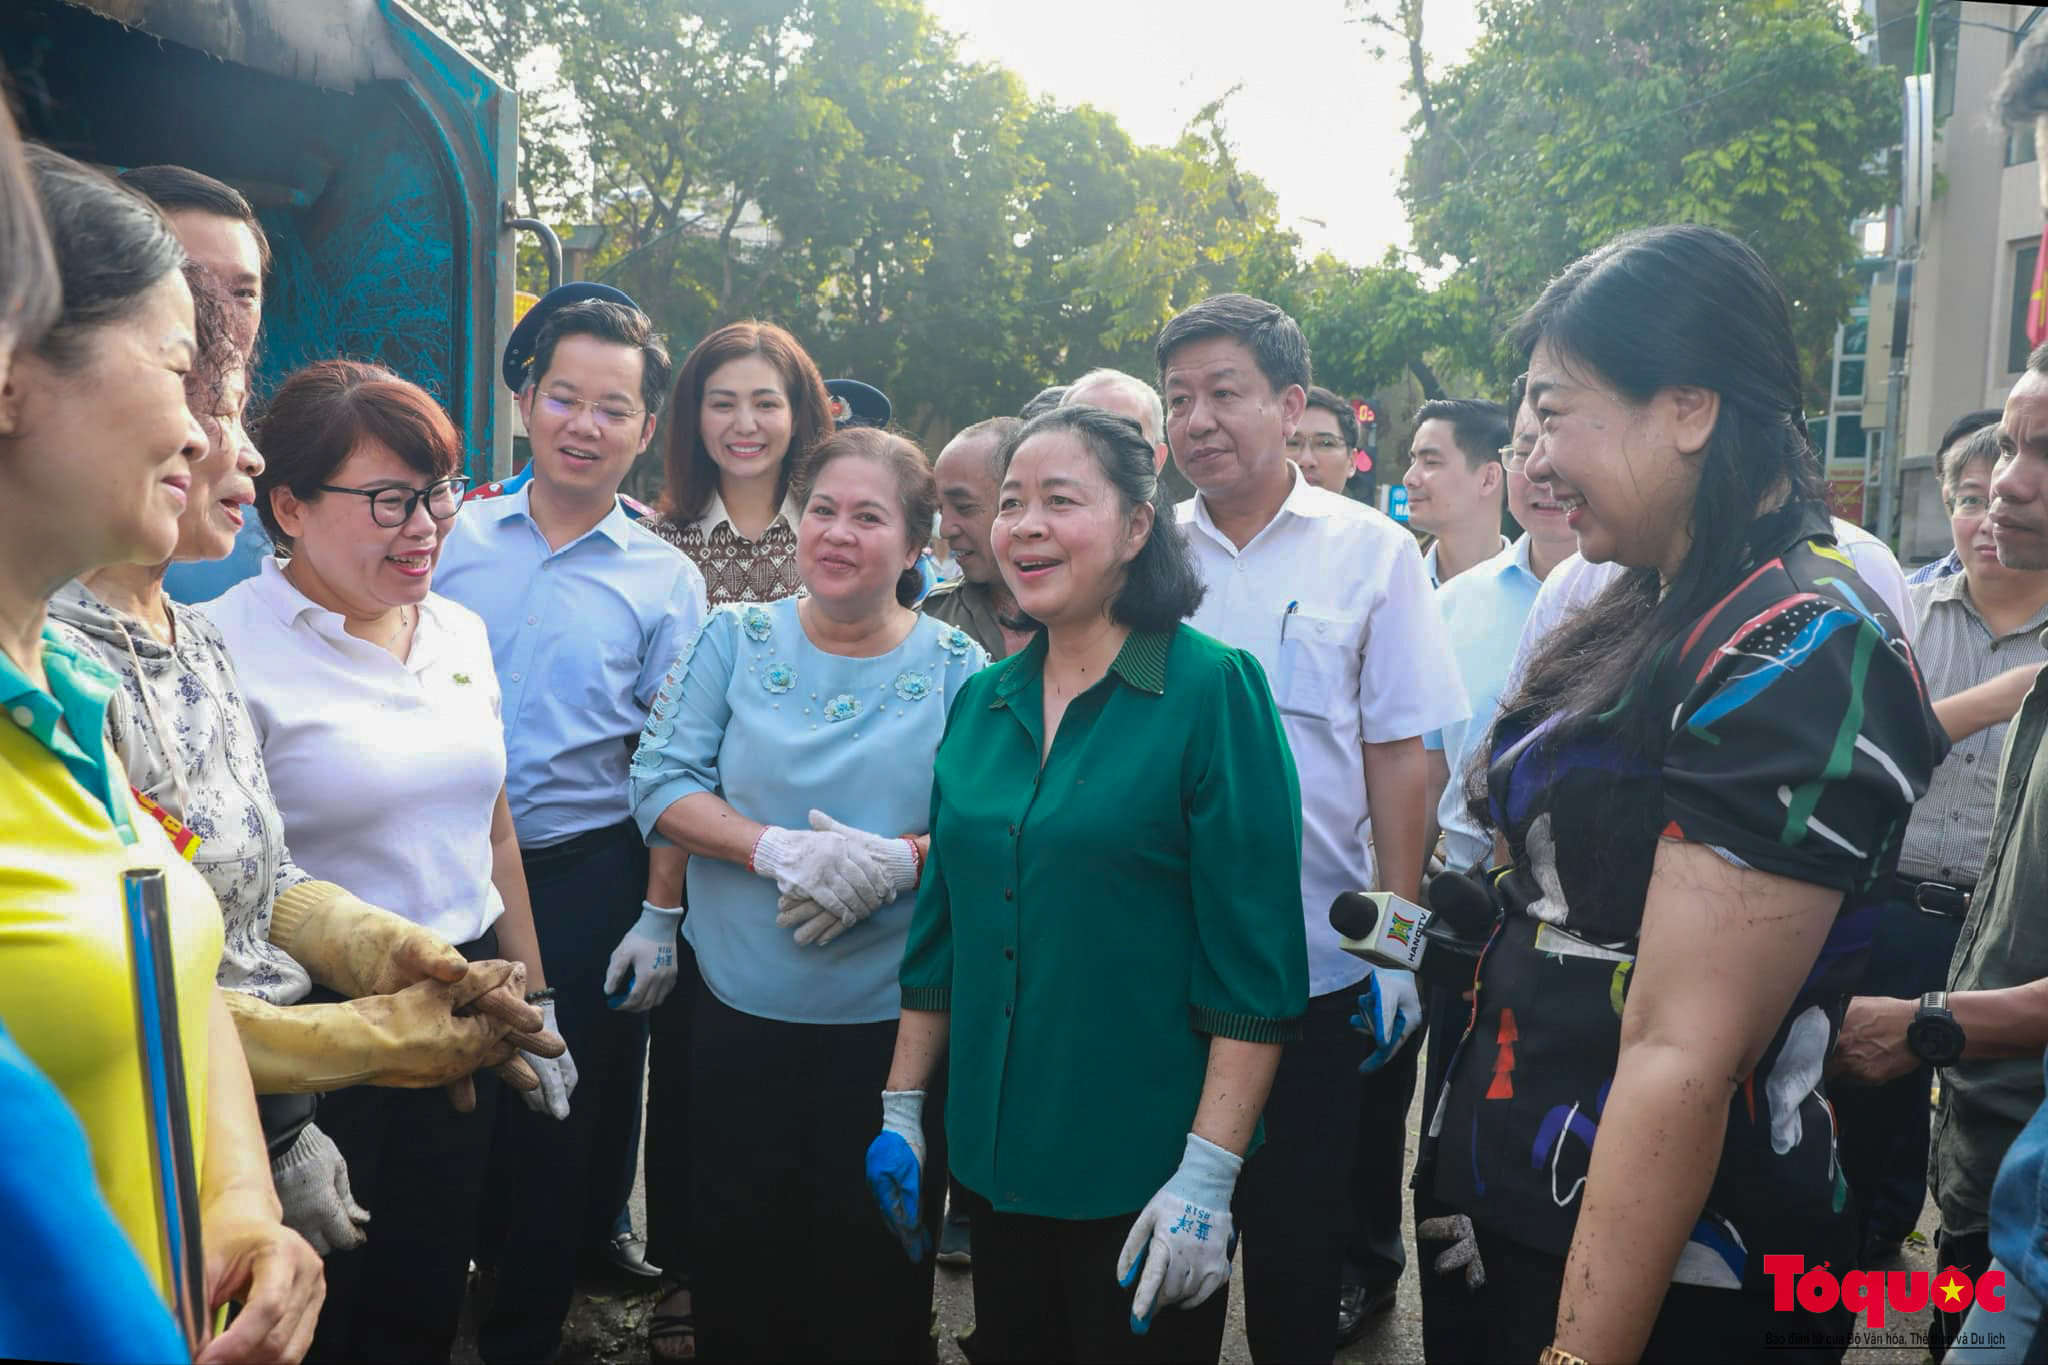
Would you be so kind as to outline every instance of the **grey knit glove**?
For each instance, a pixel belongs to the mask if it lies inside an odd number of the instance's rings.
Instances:
[[[332,1140],[310,1122],[302,1130],[290,1148],[273,1162],[272,1176],[283,1211],[283,1224],[300,1234],[321,1257],[361,1246],[368,1238],[361,1225],[369,1221],[371,1214],[355,1202],[349,1183],[346,1162]]]

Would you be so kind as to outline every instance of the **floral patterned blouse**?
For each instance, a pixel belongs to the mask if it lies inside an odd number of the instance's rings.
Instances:
[[[658,694],[632,766],[630,799],[641,830],[656,844],[655,821],[675,801],[695,793],[716,793],[743,816],[774,826],[806,831],[814,808],[855,827],[888,837],[928,833],[934,759],[953,698],[966,679],[988,663],[984,650],[958,629],[920,615],[903,641],[885,654],[865,659],[828,653],[810,642],[793,597],[770,603],[718,608],[675,664]],[[899,1014],[898,976],[915,897],[903,895],[828,945],[798,946],[789,930],[776,926],[777,885],[737,864],[699,856],[689,861],[687,934],[706,982],[724,1003],[758,1017],[804,1023],[878,1022]]]
[[[67,642],[110,668],[122,681],[108,715],[108,737],[133,786],[200,837],[191,860],[220,903],[225,937],[217,984],[280,1005],[297,1003],[312,989],[306,969],[268,940],[273,904],[278,894],[313,877],[295,864],[285,842],[284,823],[269,785],[260,744],[219,629],[193,607],[171,602],[176,645],[164,645],[141,621],[109,607],[79,582],[63,587],[50,603],[50,616]]]

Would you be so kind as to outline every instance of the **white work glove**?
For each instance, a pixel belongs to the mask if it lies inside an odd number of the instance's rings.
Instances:
[[[1438,1274],[1450,1274],[1462,1268],[1468,1289],[1476,1290],[1484,1286],[1486,1277],[1474,1229],[1469,1216],[1461,1213],[1428,1219],[1417,1225],[1417,1240],[1447,1241],[1452,1244],[1434,1260],[1434,1268]]]
[[[919,874],[917,851],[907,838],[885,838],[840,823],[815,809],[808,815],[814,831],[840,835],[873,857],[889,878],[891,889],[883,903],[892,902],[899,894],[916,888]],[[792,930],[798,946],[827,945],[872,913],[875,906],[849,917],[838,915],[799,892],[785,891],[778,900],[777,926]]]
[[[560,1056],[550,1059],[522,1049],[519,1055],[539,1077],[540,1084],[537,1088],[520,1092],[528,1107],[538,1112],[547,1113],[559,1121],[568,1117],[570,1097],[578,1081],[578,1072],[570,1051],[565,1047]],[[551,999],[542,1003],[545,1032],[558,1034],[555,1001]]]
[[[677,977],[676,936],[684,911],[680,908],[662,908],[644,900],[642,913],[609,958],[603,989],[609,998],[631,983],[624,1000],[611,1007],[640,1013],[661,1004],[671,991]]]
[[[1190,1132],[1180,1167],[1138,1215],[1122,1249],[1117,1267],[1120,1288],[1136,1286],[1129,1323],[1134,1334],[1146,1334],[1156,1308],[1174,1306],[1197,1308],[1228,1281],[1235,1238],[1229,1206],[1243,1159]]]
[[[1388,968],[1374,968],[1358,1001],[1359,1013],[1351,1017],[1350,1024],[1375,1042],[1375,1050],[1359,1067],[1360,1073],[1370,1073],[1385,1065],[1420,1031],[1423,1011],[1413,972]]]
[[[922,1132],[922,1108],[927,1093],[922,1090],[882,1092],[883,1129],[871,1143],[866,1156],[866,1179],[886,1224],[913,1264],[922,1262],[929,1240],[923,1221],[922,1177],[927,1152]]]
[[[280,1202],[284,1225],[301,1235],[321,1257],[353,1249],[367,1241],[362,1227],[372,1216],[353,1199],[346,1163],[333,1142],[316,1126],[308,1122],[291,1145],[272,1165],[273,1182]]]
[[[813,901],[847,924],[872,912],[894,893],[890,873],[871,850],[834,831],[796,830],[766,826],[758,839],[749,861],[749,869],[776,882],[779,892]]]
[[[852,926],[813,901],[799,895],[784,893],[778,900],[777,926],[792,930],[795,941],[800,947],[815,944],[822,946],[833,941]]]

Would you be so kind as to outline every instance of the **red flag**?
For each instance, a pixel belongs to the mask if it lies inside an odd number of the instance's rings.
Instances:
[[[2044,228],[2038,250],[2035,271],[2031,286],[2030,302],[2026,327],[2026,334],[2030,345],[2037,346],[2048,340],[2048,228]]]

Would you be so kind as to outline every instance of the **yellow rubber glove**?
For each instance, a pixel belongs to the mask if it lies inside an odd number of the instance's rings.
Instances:
[[[269,939],[305,967],[315,982],[348,997],[391,994],[422,981],[458,982],[469,968],[461,954],[439,936],[388,911],[369,905],[335,884],[315,881],[291,887],[275,900]]]
[[[524,1004],[483,1013],[475,1008],[509,982],[523,981],[523,968],[515,962],[489,961],[468,965],[461,982],[422,981],[394,993],[329,1004],[279,1007],[238,992],[225,992],[257,1093],[317,1093],[365,1083],[407,1088],[424,1088],[449,1084],[503,1059],[503,1044],[541,1028],[542,1011]],[[538,1053],[537,1040],[561,1049],[559,1037],[543,1034],[516,1044]]]

